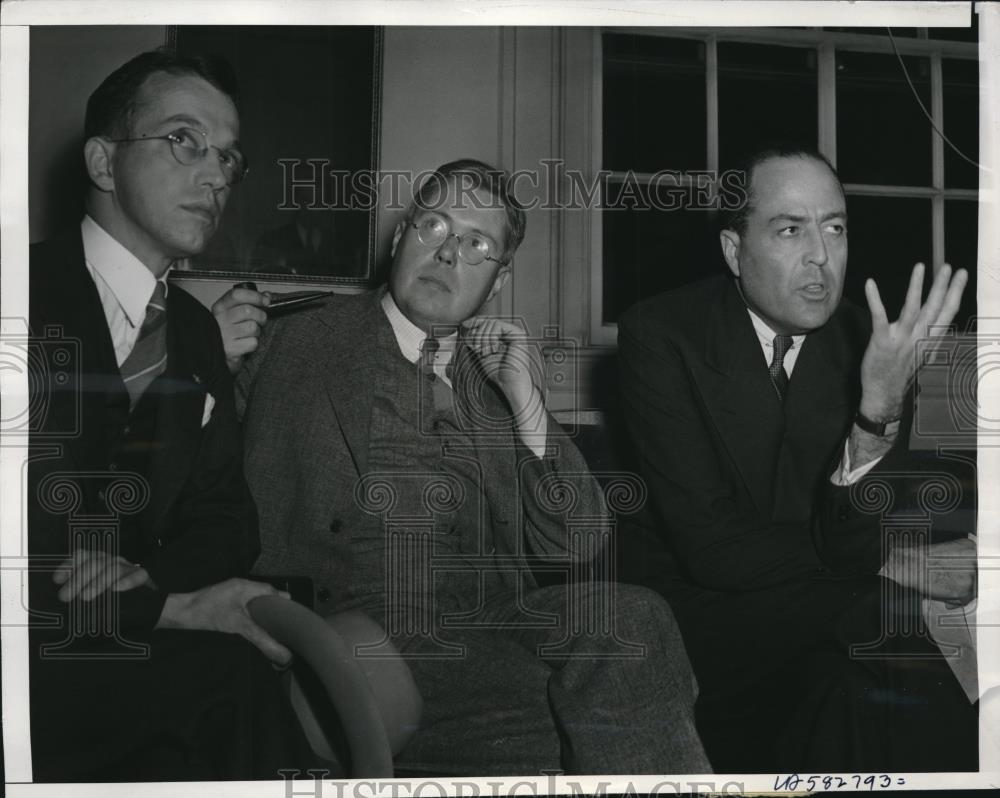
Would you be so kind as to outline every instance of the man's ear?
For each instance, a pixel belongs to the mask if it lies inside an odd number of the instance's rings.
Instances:
[[[725,229],[720,232],[720,241],[724,258],[732,274],[736,277],[740,276],[739,258],[740,244],[740,238],[739,234],[732,230]]]
[[[499,270],[494,280],[493,284],[489,293],[484,301],[484,304],[493,298],[503,287],[507,282],[510,276],[511,268],[509,265],[504,265]]]
[[[403,221],[399,221],[396,226],[393,234],[390,257],[394,257],[398,244],[405,230],[406,223]]]
[[[86,168],[91,182],[101,191],[109,192],[114,190],[114,183],[112,159],[115,144],[104,140],[99,137],[92,137],[86,141],[84,148],[84,156]]]

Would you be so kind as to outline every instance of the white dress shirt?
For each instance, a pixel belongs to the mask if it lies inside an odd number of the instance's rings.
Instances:
[[[427,336],[425,332],[410,321],[400,310],[387,289],[381,298],[381,305],[389,321],[402,354],[409,362],[415,364],[421,359],[421,349]],[[437,339],[440,346],[433,356],[433,368],[436,376],[451,388],[452,384],[446,373],[448,365],[453,357],[458,336],[457,331],[448,336]]]
[[[153,294],[157,280],[148,268],[88,215],[81,222],[81,232],[86,265],[97,289],[114,346],[117,364],[121,366],[133,349],[146,314],[146,308]],[[166,274],[161,278],[167,288]]]

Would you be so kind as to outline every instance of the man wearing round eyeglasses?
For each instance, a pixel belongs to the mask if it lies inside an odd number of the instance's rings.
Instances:
[[[709,766],[693,725],[692,679],[679,633],[665,601],[641,588],[583,580],[541,587],[535,568],[560,573],[589,568],[596,551],[580,542],[598,537],[609,517],[601,491],[577,448],[544,410],[544,376],[526,331],[515,321],[477,314],[510,278],[512,258],[525,233],[525,214],[511,195],[508,175],[479,161],[463,160],[443,165],[422,185],[408,214],[395,229],[388,286],[364,295],[334,295],[323,306],[267,322],[256,353],[246,359],[237,378],[237,403],[244,406],[247,478],[261,514],[261,571],[309,576],[314,583],[317,612],[359,609],[377,620],[407,660],[425,707],[420,727],[395,761],[398,770],[416,774],[518,775],[557,769],[575,773],[705,773]],[[600,631],[573,622],[600,606]]]
[[[195,299],[165,279],[173,262],[200,252],[214,234],[232,187],[247,171],[240,150],[235,78],[225,63],[158,51],[139,55],[113,72],[90,96],[86,113],[84,158],[90,182],[82,224],[31,249],[30,323],[36,335],[32,368],[32,445],[52,445],[29,468],[29,545],[35,565],[30,578],[30,608],[57,621],[32,627],[31,703],[33,774],[36,781],[71,781],[277,778],[277,768],[301,764],[297,751],[306,749],[268,661],[287,663],[291,653],[249,619],[247,601],[276,589],[244,578],[259,551],[256,515],[242,472],[242,448],[225,357],[215,321]]]

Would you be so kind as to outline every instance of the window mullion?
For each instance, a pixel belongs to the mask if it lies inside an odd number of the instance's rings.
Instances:
[[[932,138],[932,185],[935,191],[932,201],[932,244],[933,252],[932,269],[936,270],[945,260],[944,218],[945,211],[944,194],[945,185],[944,162],[944,143],[942,138],[933,128],[929,131]],[[934,124],[938,131],[944,131],[942,59],[940,53],[936,53],[931,56],[931,113]]]
[[[718,61],[717,38],[713,34],[705,40],[706,54],[706,130],[707,134],[706,151],[707,170],[714,172],[719,171],[719,126],[718,103]]]
[[[836,125],[836,51],[832,44],[827,43],[818,46],[817,77],[818,101],[818,149],[836,168],[837,162]]]

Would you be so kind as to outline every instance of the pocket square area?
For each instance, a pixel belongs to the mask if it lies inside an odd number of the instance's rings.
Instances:
[[[215,405],[215,398],[208,392],[205,397],[201,427],[204,428],[209,422],[211,418],[213,409]]]

